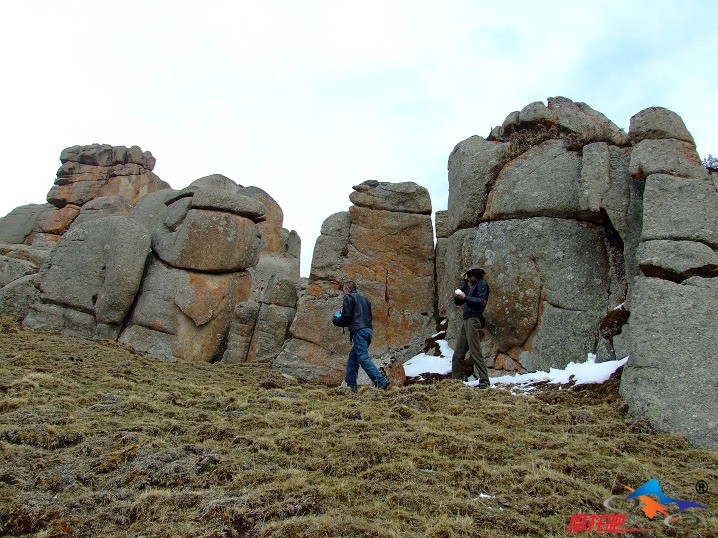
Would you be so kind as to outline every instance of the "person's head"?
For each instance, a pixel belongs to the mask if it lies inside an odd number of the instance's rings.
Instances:
[[[354,281],[345,281],[342,286],[342,291],[346,294],[353,292],[351,291],[356,291],[356,285]]]
[[[471,268],[466,272],[466,276],[469,281],[475,282],[475,281],[483,278],[485,274],[485,270],[478,268]]]

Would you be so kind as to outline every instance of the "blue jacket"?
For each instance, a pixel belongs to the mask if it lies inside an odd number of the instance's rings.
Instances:
[[[372,318],[371,305],[370,301],[360,294],[356,290],[344,295],[342,307],[341,316],[333,321],[334,325],[349,328],[350,335],[359,329],[366,328],[372,329]]]
[[[474,317],[483,318],[483,313],[489,298],[490,289],[488,284],[485,280],[479,279],[470,290],[468,280],[465,279],[460,289],[467,295],[463,300],[456,296],[454,298],[455,305],[463,306],[463,320]]]

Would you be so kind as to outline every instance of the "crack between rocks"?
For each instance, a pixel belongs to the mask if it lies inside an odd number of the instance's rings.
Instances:
[[[470,230],[475,228],[482,224],[485,224],[493,222],[522,221],[541,218],[559,220],[574,221],[583,224],[595,226],[601,226],[605,227],[605,223],[599,220],[592,220],[569,217],[564,217],[552,215],[530,215],[532,216],[514,217],[498,217],[483,221],[478,219],[475,226],[468,226],[456,229],[449,238],[459,231],[466,230]]]
[[[66,309],[90,315],[96,320],[95,313],[93,310],[80,307],[76,306],[72,306],[62,302],[45,297],[41,297],[41,303],[44,304],[56,306]]]
[[[173,336],[177,336],[176,334],[156,327],[150,327],[146,325],[139,323],[135,323],[131,325],[130,326],[130,327],[135,326],[139,326],[152,331]]]
[[[390,213],[398,213],[420,215],[431,215],[431,211],[430,213],[407,210],[397,209],[390,209],[380,208],[373,206],[353,204],[355,207],[367,209],[371,211],[382,211]]]

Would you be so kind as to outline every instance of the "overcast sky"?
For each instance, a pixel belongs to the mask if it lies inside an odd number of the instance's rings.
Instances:
[[[3,3],[0,21],[2,195],[0,217],[21,204],[42,203],[54,180],[63,147],[96,143],[141,147],[154,153],[157,174],[176,190],[203,176],[218,172],[245,186],[258,186],[270,194],[284,210],[284,228],[297,230],[302,240],[301,275],[308,275],[314,244],[324,218],[348,209],[352,186],[367,180],[414,181],[430,190],[434,211],[447,208],[447,158],[456,143],[475,134],[485,136],[511,112],[558,94],[588,104],[628,131],[630,116],[649,106],[665,106],[681,115],[696,141],[700,156],[718,153],[718,68],[717,1],[581,1],[376,1],[121,1],[31,0]]]

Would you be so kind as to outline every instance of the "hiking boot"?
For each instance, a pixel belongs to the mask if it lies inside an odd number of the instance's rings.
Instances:
[[[384,380],[386,381],[382,384],[376,387],[382,390],[388,390],[390,383],[388,380]]]
[[[477,386],[477,388],[482,389],[487,389],[490,387],[490,383],[484,382],[480,382]]]

